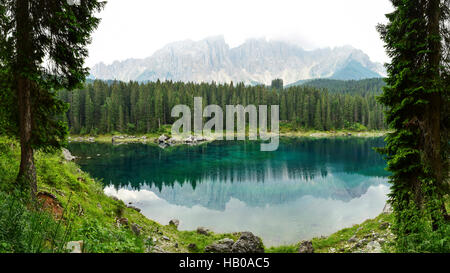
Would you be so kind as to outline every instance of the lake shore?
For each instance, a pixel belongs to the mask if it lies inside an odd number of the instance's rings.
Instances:
[[[107,134],[94,136],[88,135],[69,135],[69,142],[86,142],[109,143],[123,144],[130,143],[158,144],[158,138],[162,135],[170,135],[170,132],[166,132],[159,134],[135,134],[131,135],[125,134]],[[281,131],[279,135],[281,137],[302,137],[319,138],[342,137],[360,137],[364,138],[369,137],[383,137],[390,131],[363,131],[359,132],[343,130],[337,131]],[[198,143],[205,143],[217,140],[217,136],[213,132],[208,138],[209,139]],[[177,141],[176,144],[179,145],[186,144],[181,141]]]
[[[75,233],[70,239],[76,241],[83,240],[86,247],[82,252],[159,252],[200,253],[205,252],[207,246],[224,239],[236,241],[240,238],[240,232],[230,233],[216,233],[212,231],[202,234],[198,230],[188,231],[178,230],[176,225],[155,222],[142,214],[139,209],[116,198],[105,195],[101,182],[91,177],[89,173],[82,171],[79,165],[71,161],[67,161],[62,153],[48,153],[38,152],[36,159],[38,171],[38,192],[47,194],[57,205],[64,209],[76,209],[77,213],[71,219]],[[381,213],[377,218],[340,230],[333,234],[309,239],[315,253],[370,252],[375,251],[392,252],[389,242],[392,242],[393,238],[390,227],[393,221],[392,214]],[[18,143],[8,138],[0,138],[0,149],[3,153],[0,157],[0,186],[10,185],[16,176],[9,171],[18,164],[20,157],[20,149]],[[272,253],[298,253],[304,241],[292,244],[265,248],[265,252]],[[87,228],[98,231],[87,236],[84,232]]]

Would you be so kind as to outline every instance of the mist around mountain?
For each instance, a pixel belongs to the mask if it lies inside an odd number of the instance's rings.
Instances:
[[[344,80],[356,80],[381,77],[385,75],[384,67],[380,63],[372,62],[368,56],[362,51],[349,46],[319,49],[308,51],[296,45],[281,41],[268,41],[264,39],[250,39],[238,47],[230,48],[222,36],[207,38],[200,41],[187,40],[169,44],[157,51],[150,57],[143,59],[129,59],[122,61],[116,61],[109,65],[102,63],[95,65],[91,70],[91,78],[107,80],[136,81],[142,82],[159,80],[163,81],[167,80],[189,82],[216,82],[220,83],[241,82],[250,85],[262,84],[269,85],[274,78],[281,78],[286,85],[302,80],[321,78],[326,78]]]

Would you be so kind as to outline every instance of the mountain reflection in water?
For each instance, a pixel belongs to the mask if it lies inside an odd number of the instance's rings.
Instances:
[[[251,231],[262,237],[266,245],[275,245],[283,243],[291,243],[314,236],[331,233],[339,229],[375,216],[381,212],[389,190],[384,159],[371,148],[384,146],[383,138],[304,138],[283,138],[276,152],[261,152],[259,142],[219,141],[199,146],[178,146],[163,150],[153,145],[133,144],[114,146],[110,144],[71,143],[69,147],[73,154],[80,157],[79,164],[94,177],[103,179],[106,193],[116,196],[141,208],[146,216],[164,224],[173,218],[180,219],[180,229],[194,229],[199,226],[206,226],[218,232]]]

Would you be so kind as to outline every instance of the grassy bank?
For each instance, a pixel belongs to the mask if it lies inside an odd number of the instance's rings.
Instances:
[[[0,215],[0,252],[35,251],[43,252],[64,251],[62,247],[67,241],[84,241],[84,252],[203,252],[205,246],[223,238],[229,238],[236,240],[240,233],[200,235],[195,231],[179,231],[176,227],[153,221],[121,201],[107,196],[103,192],[101,183],[93,179],[86,173],[80,170],[76,163],[65,161],[60,152],[48,153],[36,152],[36,163],[38,178],[38,187],[40,192],[47,193],[55,198],[52,210],[52,218],[46,226],[56,226],[60,232],[45,228],[35,228],[36,234],[28,232],[30,228],[26,222],[32,222],[27,207],[22,209],[27,213],[22,213],[21,219],[11,221],[11,213],[6,213],[6,209]],[[366,246],[374,237],[383,238],[383,251],[392,251],[388,244],[393,239],[389,227],[392,220],[391,216],[383,214],[376,218],[340,231],[327,237],[313,238],[312,242],[316,252],[367,252]],[[19,167],[20,151],[17,143],[6,138],[0,137],[0,206],[7,208],[11,196],[11,190]],[[17,244],[22,240],[28,242],[31,235],[42,241],[42,247],[38,250],[32,247],[18,248]],[[298,244],[267,248],[266,252],[298,252]],[[13,238],[4,231],[15,229],[18,222],[22,223],[18,233]],[[141,229],[138,235],[130,228],[137,225]],[[118,219],[124,219],[128,220],[128,224],[118,224]],[[354,242],[347,242],[355,235]]]
[[[147,218],[133,208],[129,208],[122,201],[111,198],[105,195],[101,184],[79,169],[75,163],[65,161],[60,153],[48,154],[37,152],[36,157],[36,162],[38,185],[38,191],[48,193],[54,196],[62,209],[58,221],[61,226],[60,230],[68,233],[64,241],[84,241],[85,251],[90,252],[201,252],[206,245],[223,238],[237,239],[238,234],[220,234],[200,235],[193,231],[178,231],[174,226],[164,225],[155,222]],[[19,167],[20,157],[20,150],[17,143],[0,137],[0,191],[2,195],[0,206],[8,201],[5,193],[10,193]],[[0,252],[10,252],[16,250],[14,245],[19,240],[28,240],[28,238],[13,238],[13,243],[7,240],[8,234],[3,234],[0,230]],[[7,221],[8,213],[4,213],[0,221],[3,231],[8,229],[7,225],[15,225],[11,221]],[[142,229],[138,236],[130,228],[133,223],[139,225]],[[117,219],[125,217],[128,221],[128,225],[117,225]],[[52,234],[33,234],[37,237],[45,237],[49,241],[53,240]],[[195,244],[198,249],[189,249],[189,244]],[[47,247],[43,251],[53,251],[54,249]],[[30,228],[24,226],[24,230]],[[49,245],[48,241],[45,245]]]
[[[109,134],[91,135],[70,135],[70,141],[89,141],[90,139],[96,142],[103,143],[111,143],[114,136],[115,140],[115,143],[130,143],[134,142],[145,143],[153,143],[157,140],[159,136],[163,135],[171,136],[171,125],[164,125],[158,132],[145,134],[141,134],[123,133],[117,132]],[[365,130],[360,131],[350,130],[332,130],[328,131],[308,130],[300,130],[293,128],[288,123],[281,123],[280,126],[279,135],[283,137],[311,137],[315,138],[328,137],[341,137],[345,136],[362,137],[380,137],[386,135],[389,131],[371,130],[373,131]],[[214,139],[218,137],[213,133],[209,137]]]

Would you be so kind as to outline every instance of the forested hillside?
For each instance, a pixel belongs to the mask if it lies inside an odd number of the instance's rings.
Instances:
[[[290,122],[293,128],[298,130],[375,129],[386,129],[383,120],[383,107],[377,103],[374,95],[369,91],[358,94],[354,91],[345,93],[337,90],[332,92],[322,89],[306,86],[291,87],[280,91],[262,86],[247,86],[241,83],[237,84],[226,84],[204,83],[200,84],[176,82],[156,82],[142,83],[132,82],[126,83],[117,81],[110,83],[96,80],[92,83],[86,84],[85,88],[71,92],[63,91],[59,93],[61,99],[70,104],[70,110],[63,116],[73,134],[101,134],[114,132],[135,133],[143,133],[156,132],[163,124],[171,124],[177,119],[170,116],[171,110],[176,104],[184,104],[190,106],[193,110],[193,98],[197,96],[203,98],[203,106],[216,104],[225,109],[226,105],[248,104],[261,105],[280,105],[280,120]]]
[[[386,85],[383,78],[371,78],[373,79],[353,80],[349,80],[345,81],[332,79],[316,79],[308,81],[302,81],[288,86],[292,86],[301,85],[314,87],[319,88],[326,88],[331,94],[336,92],[340,93],[365,95],[367,94],[378,95],[382,93],[382,87]]]

